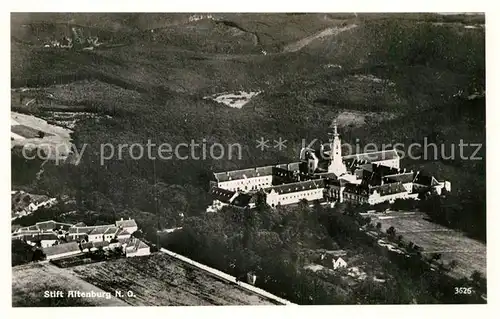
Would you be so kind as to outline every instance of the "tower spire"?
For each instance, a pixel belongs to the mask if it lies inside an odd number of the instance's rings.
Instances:
[[[330,154],[330,163],[328,168],[328,172],[336,173],[337,177],[345,173],[346,173],[346,168],[342,160],[341,141],[338,132],[337,126],[337,122],[335,119],[329,127],[333,128],[333,133],[329,133],[330,137],[331,135],[330,142],[331,147]]]
[[[332,144],[334,139],[339,137],[338,131],[337,128],[337,121],[335,120],[333,120],[331,126],[330,124],[330,128],[333,128],[333,133],[328,133],[328,135],[332,136],[330,137],[330,141]]]

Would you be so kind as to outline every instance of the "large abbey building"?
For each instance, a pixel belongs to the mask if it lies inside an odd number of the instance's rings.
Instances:
[[[439,181],[420,172],[409,171],[400,168],[400,158],[395,149],[391,150],[342,156],[341,141],[336,124],[329,140],[328,147],[322,147],[318,150],[307,148],[301,149],[299,162],[216,173],[211,184],[211,193],[214,199],[213,204],[208,210],[216,210],[226,205],[251,208],[255,206],[255,194],[260,191],[264,192],[266,196],[266,202],[272,207],[295,204],[302,200],[328,202],[332,203],[337,202],[352,201],[360,203],[376,204],[387,201],[392,202],[397,199],[416,198],[422,193],[432,192],[441,194],[443,188],[450,192],[451,184],[446,181]]]

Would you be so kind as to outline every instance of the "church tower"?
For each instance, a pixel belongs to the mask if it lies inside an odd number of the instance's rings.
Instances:
[[[331,136],[330,140],[330,149],[331,147],[330,156],[328,170],[329,173],[334,173],[338,177],[347,172],[346,168],[342,160],[341,139],[340,141],[339,135],[337,131],[337,125],[335,121],[333,124],[334,132],[328,134]]]

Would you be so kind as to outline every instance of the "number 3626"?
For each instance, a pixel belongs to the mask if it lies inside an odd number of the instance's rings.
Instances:
[[[472,288],[470,287],[455,287],[455,294],[472,294],[473,292]]]

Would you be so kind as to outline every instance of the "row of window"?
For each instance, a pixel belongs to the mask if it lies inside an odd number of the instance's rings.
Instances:
[[[262,183],[267,182],[269,181],[269,177],[265,177],[263,178],[254,178],[238,180],[230,182],[224,182],[220,184],[222,184],[241,185],[257,183]]]
[[[323,192],[320,190],[316,190],[318,191],[304,192],[306,193],[292,195],[286,196],[281,197],[282,200],[293,199],[303,199],[307,197],[307,196],[318,195],[316,194],[320,194]]]

